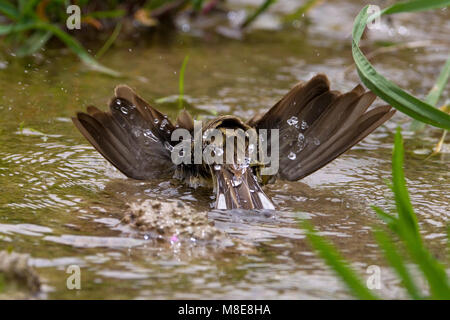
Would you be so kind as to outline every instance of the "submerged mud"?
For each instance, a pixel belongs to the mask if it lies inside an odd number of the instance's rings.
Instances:
[[[14,252],[0,251],[0,275],[2,284],[2,288],[0,290],[0,299],[24,299],[36,297],[41,290],[41,280],[36,270],[31,267],[29,263],[30,254],[22,254]]]
[[[146,200],[139,203],[134,202],[129,205],[129,209],[121,221],[134,227],[141,231],[149,232],[154,237],[159,240],[164,241],[176,242],[181,241],[189,241],[193,242],[200,241],[204,241],[231,245],[232,243],[225,233],[214,227],[214,221],[208,219],[208,213],[205,211],[198,211],[180,201],[172,202],[164,202],[156,200]]]

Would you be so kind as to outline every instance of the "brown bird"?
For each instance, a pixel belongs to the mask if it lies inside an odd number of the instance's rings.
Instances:
[[[291,181],[299,180],[324,166],[355,145],[392,116],[395,112],[389,105],[368,109],[376,97],[372,92],[366,92],[360,84],[345,94],[330,90],[328,78],[320,73],[307,82],[297,84],[265,114],[256,116],[246,122],[234,116],[220,116],[203,124],[200,132],[203,138],[213,129],[219,130],[223,139],[218,136],[208,141],[202,140],[200,145],[195,146],[195,121],[185,109],[178,116],[175,125],[163,114],[151,106],[126,85],[119,85],[115,90],[115,97],[110,101],[110,112],[104,112],[92,106],[87,107],[87,113],[79,112],[73,122],[83,135],[107,160],[128,177],[140,180],[147,180],[157,177],[173,176],[181,179],[191,186],[208,185],[213,187],[216,195],[215,209],[276,209],[272,202],[262,189],[261,185],[279,178]],[[227,153],[229,139],[238,141],[231,157],[224,163],[216,161],[200,163],[193,161],[174,164],[173,153],[191,160],[196,150],[216,156]],[[264,140],[268,147],[269,157],[274,155],[274,147],[278,147],[278,172],[269,174],[263,172],[269,165],[258,157],[250,157],[251,151],[263,145]],[[188,142],[190,150],[178,149],[180,140],[172,141],[172,133],[178,128],[186,129],[194,138]],[[252,130],[258,134],[268,131],[267,136],[251,144],[248,134]],[[243,143],[236,138],[236,129],[247,132]],[[271,129],[278,129],[278,139],[271,139],[276,136]],[[225,146],[219,140],[226,141]]]

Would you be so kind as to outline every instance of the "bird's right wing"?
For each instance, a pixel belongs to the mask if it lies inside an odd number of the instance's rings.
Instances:
[[[292,89],[262,117],[252,119],[247,123],[258,130],[263,129],[279,129],[279,176],[283,179],[294,181],[303,178],[324,166],[355,145],[392,116],[394,112],[390,106],[382,106],[366,111],[377,97],[371,92],[365,92],[362,86],[358,85],[351,91],[343,94],[329,89],[329,81],[325,75],[319,74],[307,82],[298,84]],[[271,147],[269,143],[269,151]]]

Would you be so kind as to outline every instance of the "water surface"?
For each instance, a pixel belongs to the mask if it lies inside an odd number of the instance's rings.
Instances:
[[[128,46],[126,41],[107,53],[101,62],[130,76],[124,80],[89,72],[70,54],[52,49],[40,58],[17,60],[4,53],[0,56],[0,163],[0,250],[8,248],[32,255],[32,262],[45,282],[45,298],[194,298],[294,299],[303,298],[350,298],[348,292],[310,249],[298,224],[298,220],[309,219],[321,233],[333,241],[364,278],[367,266],[375,264],[382,267],[382,296],[399,298],[405,295],[382,259],[371,234],[371,226],[382,224],[371,208],[372,204],[391,211],[393,200],[385,181],[390,180],[390,159],[395,126],[400,125],[406,130],[409,125],[407,118],[399,114],[337,160],[300,182],[278,182],[265,188],[279,209],[275,213],[233,212],[210,211],[210,190],[193,190],[174,180],[135,181],[127,179],[110,165],[92,148],[71,123],[70,117],[90,104],[105,108],[114,86],[124,81],[149,101],[178,93],[178,71],[185,54],[191,56],[186,71],[185,91],[197,117],[210,117],[209,109],[224,114],[232,113],[245,119],[271,106],[299,80],[306,80],[321,71],[330,77],[333,89],[349,90],[359,81],[352,65],[350,35],[353,19],[361,8],[360,2],[336,1],[313,10],[307,24],[281,30],[270,22],[293,3],[285,1],[273,8],[273,13],[260,20],[260,27],[272,28],[252,30],[242,41],[220,37],[213,32],[178,34],[167,41]],[[399,16],[385,29],[369,34],[370,40],[381,39],[394,42],[428,40],[432,45],[379,55],[372,60],[383,74],[419,97],[424,97],[436,78],[448,54],[449,17],[447,10],[431,13]],[[417,136],[405,131],[405,170],[412,201],[418,215],[423,235],[438,258],[444,258],[447,222],[450,215],[449,143],[440,155],[424,161],[423,151],[432,148],[440,136],[440,130],[428,129]],[[208,211],[209,219],[237,246],[153,241],[147,234],[119,223],[128,204],[144,199],[180,200],[199,211]],[[66,288],[66,267],[73,264],[81,266],[82,289],[74,292]],[[174,118],[175,108],[161,106],[162,111]],[[368,44],[365,49],[371,51],[377,48]],[[450,96],[447,88],[443,96]]]

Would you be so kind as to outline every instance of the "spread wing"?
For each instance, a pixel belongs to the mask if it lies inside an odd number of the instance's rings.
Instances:
[[[367,110],[377,96],[371,92],[365,92],[362,86],[358,85],[352,91],[342,94],[337,91],[330,91],[329,82],[325,75],[320,74],[305,83],[300,83],[293,88],[263,116],[253,118],[247,123],[257,129],[279,129],[279,135],[280,139],[279,148],[280,159],[279,164],[279,174],[280,178],[293,181],[303,178],[324,166],[355,145],[391,117],[395,111],[389,106],[382,106]]]
[[[76,117],[72,119],[75,125],[89,142],[112,164],[128,177],[141,180],[173,174],[175,168],[171,160],[169,149],[170,136],[175,127],[162,113],[152,107],[136,94],[129,87],[122,85],[115,88],[115,96],[110,103],[110,111],[104,112],[92,106],[87,108],[87,113],[79,112]]]

